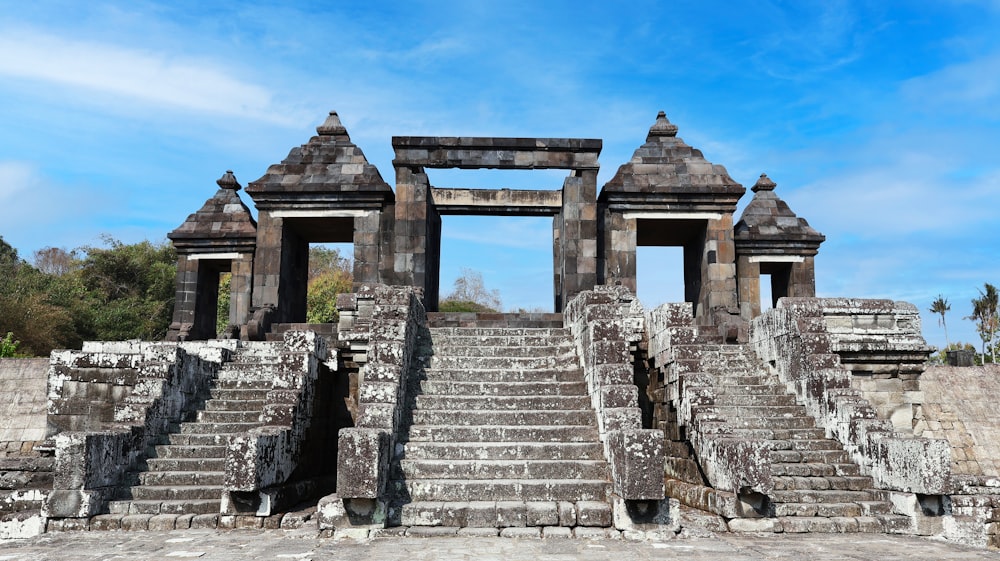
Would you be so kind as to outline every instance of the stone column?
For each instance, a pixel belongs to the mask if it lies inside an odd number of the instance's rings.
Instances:
[[[427,254],[429,241],[428,219],[430,188],[428,179],[422,168],[396,167],[396,193],[394,239],[393,245],[394,257],[393,274],[398,285],[411,286],[427,290],[432,283],[428,279],[428,258]]]
[[[231,266],[230,298],[229,325],[245,325],[250,317],[250,309],[252,301],[253,271],[254,254],[246,253],[233,260]]]
[[[254,282],[252,299],[254,308],[274,307],[273,321],[279,323],[305,321],[307,296],[308,244],[286,222],[284,218],[274,217],[269,211],[260,211],[259,215],[256,257],[254,269]]]
[[[735,245],[733,237],[733,219],[731,214],[727,213],[719,219],[708,219],[702,258],[702,280],[696,314],[699,324],[706,325],[718,323],[714,316],[720,314],[735,315],[739,313],[737,298]]]
[[[563,259],[561,233],[563,219],[561,211],[560,214],[554,216],[552,225],[553,231],[552,238],[553,242],[553,310],[558,312],[563,309],[562,292],[562,268]]]
[[[374,210],[354,219],[353,247],[354,255],[353,283],[355,287],[363,284],[379,283],[380,250],[381,251],[380,237],[381,211]]]
[[[792,297],[815,297],[815,257],[810,255],[804,257],[803,261],[792,263],[788,295]]]
[[[191,338],[190,332],[194,325],[198,275],[198,262],[189,258],[184,254],[179,254],[178,259],[175,295],[175,302],[173,316],[166,338],[172,341]]]
[[[563,190],[562,226],[560,233],[562,242],[561,293],[562,306],[568,303],[576,294],[593,288],[597,283],[597,241],[596,170],[574,170],[564,183]]]
[[[256,256],[253,274],[252,308],[278,307],[278,293],[281,275],[281,262],[283,219],[272,216],[270,212],[265,210],[259,210],[256,247]]]
[[[608,210],[604,214],[602,223],[604,227],[602,250],[604,254],[603,261],[604,265],[600,282],[604,284],[625,286],[634,293],[637,288],[637,221],[633,218],[626,218],[621,211]]]
[[[737,261],[737,270],[740,314],[743,321],[749,321],[761,314],[760,273],[759,263],[751,261],[750,255],[740,255]]]

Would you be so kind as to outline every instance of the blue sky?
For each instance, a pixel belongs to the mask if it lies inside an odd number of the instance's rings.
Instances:
[[[1000,283],[998,225],[1000,168],[1000,1],[872,2],[485,2],[464,0],[453,2],[44,2],[3,2],[0,22],[0,234],[27,258],[40,247],[96,245],[104,232],[124,241],[160,240],[215,191],[214,180],[230,168],[244,185],[308,139],[330,109],[338,110],[353,139],[392,184],[391,135],[459,135],[603,138],[601,186],[642,142],[658,110],[664,110],[686,140],[749,188],[760,173],[767,172],[790,207],[828,237],[817,258],[817,289],[820,296],[886,297],[911,301],[922,310],[928,342],[943,346],[945,335],[925,309],[939,292],[951,300],[950,338],[977,342],[968,305],[984,282]],[[462,266],[482,271],[488,287],[500,289],[507,307],[551,307],[550,221],[445,218],[442,287],[449,287]],[[435,186],[559,188],[564,174],[555,172],[430,171]],[[640,296],[647,304],[677,297],[678,255],[640,253]]]

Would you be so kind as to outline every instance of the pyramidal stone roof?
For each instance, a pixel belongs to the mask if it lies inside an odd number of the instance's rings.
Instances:
[[[766,174],[762,174],[751,190],[756,193],[734,228],[736,244],[745,246],[779,244],[817,248],[826,237],[811,227],[805,219],[797,217],[787,204],[774,193],[776,185]]]
[[[620,166],[616,174],[603,188],[602,195],[617,193],[646,193],[673,194],[682,199],[689,195],[723,195],[723,199],[733,205],[746,190],[743,186],[730,177],[724,166],[711,163],[705,159],[701,151],[688,145],[677,136],[678,128],[667,119],[664,112],[660,111],[647,136],[646,142],[635,151],[630,162]]]
[[[231,170],[227,170],[223,176],[216,182],[220,188],[198,211],[188,216],[184,223],[167,235],[178,248],[206,248],[217,247],[221,249],[239,249],[248,244],[251,251],[256,239],[256,222],[253,218],[248,207],[242,201],[237,192],[241,187]]]
[[[353,143],[335,111],[331,111],[325,122],[316,129],[318,134],[310,139],[308,143],[292,149],[282,162],[270,166],[265,175],[247,185],[247,193],[259,203],[281,198],[298,199],[300,194],[315,198],[324,199],[323,195],[328,195],[327,199],[339,201],[349,200],[353,197],[366,198],[377,192],[381,198],[393,198],[393,193],[389,185],[384,181],[376,167],[369,163],[361,149]],[[285,198],[282,194],[291,195]]]

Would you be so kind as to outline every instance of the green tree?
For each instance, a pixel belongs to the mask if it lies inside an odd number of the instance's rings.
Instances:
[[[164,242],[156,244],[146,241],[134,244],[126,244],[109,237],[104,237],[106,248],[86,247],[80,277],[93,302],[93,329],[95,337],[100,340],[121,340],[135,338],[150,340],[162,339],[169,325],[173,309],[174,287],[176,272],[176,254],[171,244]]]
[[[17,356],[18,347],[20,342],[13,339],[13,332],[8,332],[0,341],[0,358],[8,358]]]
[[[997,288],[989,283],[984,283],[984,288],[979,291],[980,297],[972,300],[972,314],[966,318],[976,322],[976,327],[982,341],[982,361],[986,363],[986,350],[990,348],[992,362],[996,362],[996,349],[995,340],[1000,329],[1000,305]]]
[[[348,256],[342,255],[339,249],[320,245],[310,246],[307,292],[307,313],[306,322],[311,323],[333,323],[339,321],[339,313],[336,306],[337,295],[351,292],[353,284],[353,260]]]
[[[232,277],[231,273],[223,273],[220,277],[220,283],[217,302],[217,311],[216,334],[222,334],[228,329],[230,316],[231,292],[231,283]]]
[[[951,308],[948,300],[939,294],[936,299],[932,303],[931,308],[928,310],[932,313],[940,315],[938,321],[939,325],[944,328],[946,340],[946,345],[950,346],[950,340],[948,336],[945,315]]]
[[[502,308],[502,301],[498,289],[491,290],[486,288],[481,272],[463,267],[461,276],[455,280],[453,291],[439,303],[439,311],[476,312],[499,312]]]

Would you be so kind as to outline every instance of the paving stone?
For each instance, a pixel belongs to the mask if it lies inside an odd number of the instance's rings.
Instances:
[[[573,538],[573,533],[570,528],[559,526],[546,526],[542,528],[542,538]]]
[[[542,538],[542,528],[536,527],[506,527],[501,529],[499,535],[504,538]]]

